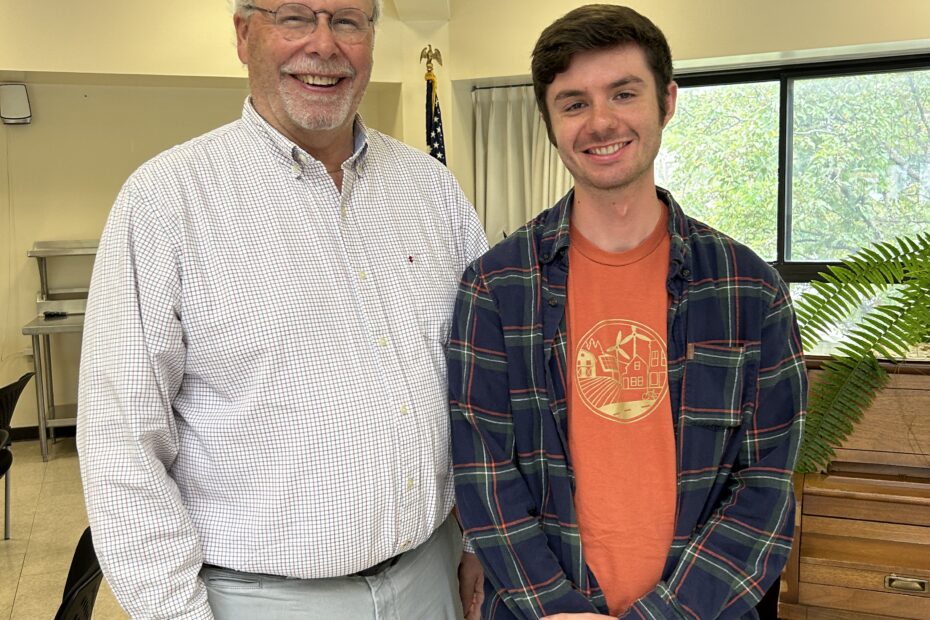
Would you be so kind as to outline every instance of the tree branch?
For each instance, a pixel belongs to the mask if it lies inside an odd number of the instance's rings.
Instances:
[[[918,184],[922,183],[922,179],[919,173],[911,169],[904,157],[897,153],[893,146],[885,142],[885,147],[889,157],[892,161],[902,168],[906,175]]]
[[[917,107],[924,130],[927,136],[928,143],[930,143],[930,122],[928,122],[928,116],[926,112],[918,89],[912,74],[908,73],[907,76],[907,81],[914,99],[915,104]]]

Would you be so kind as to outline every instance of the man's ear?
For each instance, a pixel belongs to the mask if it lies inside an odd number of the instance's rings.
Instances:
[[[250,23],[250,18],[241,16],[237,13],[233,17],[236,34],[237,44],[237,53],[240,60],[244,65],[248,65],[248,35]]]
[[[665,96],[666,108],[666,114],[662,124],[663,129],[667,125],[674,115],[676,108],[678,90],[678,86],[676,82],[672,80],[667,87]]]

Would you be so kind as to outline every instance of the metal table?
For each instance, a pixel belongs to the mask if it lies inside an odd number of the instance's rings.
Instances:
[[[54,402],[52,378],[50,336],[54,334],[83,332],[84,314],[45,319],[42,315],[22,327],[22,333],[32,338],[37,400],[37,411],[41,452],[43,462],[48,460],[47,429],[66,426],[74,426],[76,422],[76,404],[56,406]]]
[[[49,429],[76,425],[76,405],[55,405],[52,372],[51,334],[80,333],[83,329],[87,288],[54,288],[49,285],[47,259],[58,257],[64,258],[96,255],[98,240],[58,240],[52,241],[37,241],[26,254],[36,259],[39,273],[40,289],[37,298],[37,309],[39,316],[23,327],[22,333],[32,337],[36,384],[39,436],[43,462],[48,460],[47,442]],[[46,313],[58,314],[52,318]]]

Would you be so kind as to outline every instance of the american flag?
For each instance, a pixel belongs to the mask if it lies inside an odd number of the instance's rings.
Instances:
[[[430,154],[442,163],[447,165],[440,108],[435,75],[427,72],[426,79],[426,140]]]

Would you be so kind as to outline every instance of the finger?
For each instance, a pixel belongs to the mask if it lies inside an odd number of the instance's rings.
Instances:
[[[472,601],[473,585],[466,580],[462,578],[462,572],[460,569],[459,574],[459,590],[460,600],[462,604],[463,611],[467,614]]]

